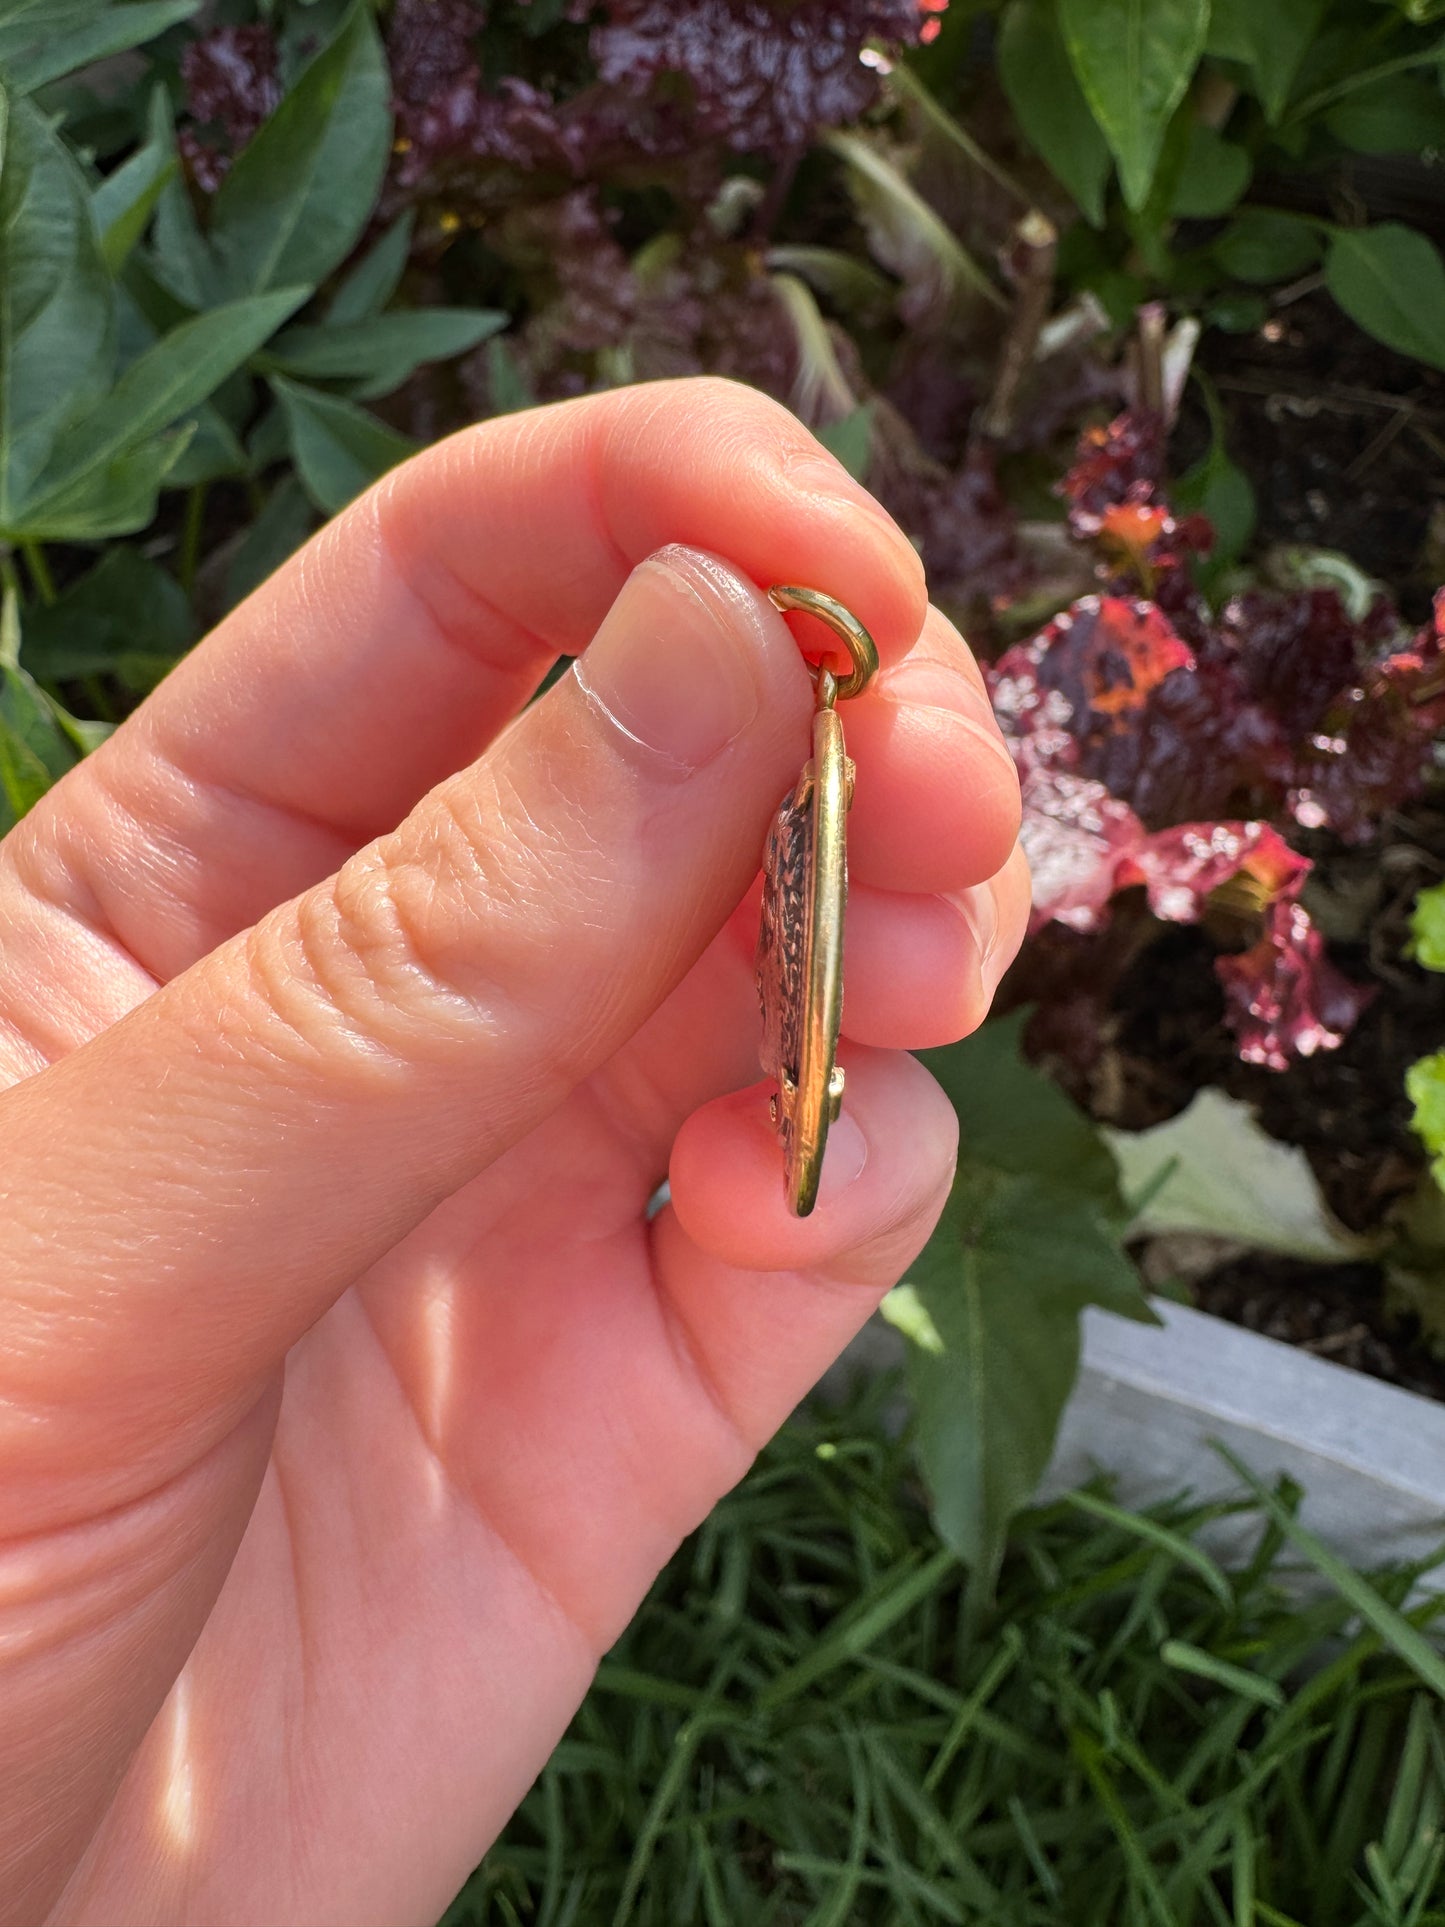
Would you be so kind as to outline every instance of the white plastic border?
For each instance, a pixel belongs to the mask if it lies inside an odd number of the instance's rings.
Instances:
[[[1121,1501],[1138,1507],[1189,1489],[1201,1497],[1237,1490],[1235,1475],[1208,1442],[1217,1439],[1266,1481],[1285,1472],[1303,1488],[1302,1521],[1359,1567],[1425,1556],[1445,1541],[1445,1406],[1193,1309],[1156,1300],[1163,1327],[1149,1327],[1093,1309],[1085,1313],[1082,1367],[1042,1489],[1043,1496],[1071,1489],[1102,1468],[1113,1474]]]

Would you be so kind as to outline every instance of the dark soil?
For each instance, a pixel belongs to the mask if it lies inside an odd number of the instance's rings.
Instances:
[[[1424,617],[1445,565],[1445,375],[1388,350],[1353,326],[1314,278],[1276,300],[1265,327],[1242,336],[1208,330],[1201,345],[1200,366],[1213,382],[1225,411],[1227,447],[1255,486],[1260,543],[1299,542],[1341,551],[1368,573],[1387,583],[1412,619]]]
[[[1383,1272],[1373,1264],[1323,1268],[1311,1263],[1254,1252],[1221,1267],[1197,1283],[1192,1294],[1200,1308],[1245,1327],[1423,1395],[1445,1400],[1445,1358],[1432,1351],[1412,1316],[1399,1314],[1389,1303]]]

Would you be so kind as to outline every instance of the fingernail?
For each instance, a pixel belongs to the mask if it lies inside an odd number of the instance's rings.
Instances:
[[[634,570],[573,672],[580,686],[628,738],[663,757],[679,774],[692,771],[714,758],[749,725],[759,710],[759,693],[753,654],[762,637],[757,591],[715,558],[675,545],[647,559]]]
[[[823,1201],[840,1194],[858,1179],[866,1165],[868,1154],[867,1141],[858,1123],[845,1108],[829,1127],[817,1197]]]

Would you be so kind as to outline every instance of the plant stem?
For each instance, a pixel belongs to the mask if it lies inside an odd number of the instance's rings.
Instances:
[[[1018,390],[1034,360],[1043,323],[1047,317],[1054,289],[1057,234],[1053,225],[1039,210],[1031,210],[1014,226],[1009,262],[1015,289],[1014,307],[991,394],[979,420],[979,432],[988,439],[1001,440],[1012,428]]]
[[[23,591],[20,577],[11,553],[7,550],[0,554],[0,586],[7,592],[13,594],[18,602],[23,599]]]
[[[193,593],[199,562],[207,493],[206,483],[197,483],[188,492],[178,567],[179,582],[189,598]]]
[[[1148,302],[1139,308],[1136,344],[1137,401],[1142,410],[1163,416],[1165,399],[1163,361],[1166,314],[1162,303]]]
[[[31,540],[22,543],[22,551],[37,592],[42,602],[47,606],[53,605],[58,598],[52,574],[42,546],[38,542]]]
[[[102,678],[96,674],[83,679],[82,686],[99,720],[113,724],[117,719],[115,708]]]
[[[764,245],[771,236],[772,230],[782,211],[803,157],[804,149],[793,148],[784,153],[774,170],[763,195],[756,208],[752,228],[753,245]]]
[[[1440,49],[1436,47],[1397,57],[1320,89],[1297,104],[1279,125],[1284,128],[1308,118],[1323,108],[1354,91],[1382,79],[1422,66],[1438,64],[1441,58]]]

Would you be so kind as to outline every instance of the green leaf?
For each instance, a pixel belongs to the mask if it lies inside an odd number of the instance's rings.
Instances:
[[[379,39],[367,7],[354,4],[333,40],[310,62],[227,174],[213,202],[209,237],[224,295],[235,296],[302,284],[313,290],[351,252],[371,213],[390,152],[389,85]]]
[[[369,397],[390,393],[422,364],[456,357],[506,327],[509,317],[497,310],[436,309],[392,312],[356,322],[293,327],[278,336],[267,355],[267,363],[288,374],[308,380],[344,380],[364,383],[363,393]]]
[[[1090,108],[1117,161],[1125,199],[1131,208],[1141,208],[1147,198],[1167,126],[1189,83],[1204,47],[1210,0],[1059,0],[1059,17],[1068,54]]]
[[[894,291],[891,282],[869,262],[843,249],[801,244],[784,244],[769,248],[765,261],[768,269],[793,275],[852,318],[870,316],[877,318],[887,313]]]
[[[1106,1129],[1103,1134],[1116,1160],[1126,1195],[1137,1196],[1149,1189],[1149,1202],[1138,1219],[1138,1228],[1158,1232],[1194,1231],[1325,1263],[1353,1262],[1375,1249],[1372,1241],[1348,1232],[1329,1212],[1304,1152],[1267,1136],[1247,1105],[1211,1086],[1199,1091],[1184,1112],[1160,1125],[1137,1133]]]
[[[1417,1318],[1423,1332],[1445,1353],[1445,1121],[1440,1117],[1441,1093],[1445,1088],[1445,1073],[1427,1057],[1407,1071],[1407,1088],[1410,1076],[1416,1076],[1414,1128],[1435,1159],[1413,1190],[1392,1209],[1389,1222],[1395,1240],[1386,1255],[1387,1305],[1391,1312]]]
[[[1215,544],[1207,561],[1211,572],[1236,560],[1244,551],[1254,530],[1257,514],[1254,490],[1247,476],[1230,458],[1221,440],[1216,437],[1206,455],[1175,482],[1171,494],[1176,508],[1206,516],[1215,531]]]
[[[289,474],[279,482],[243,538],[230,563],[224,582],[225,608],[234,607],[280,567],[308,537],[315,524],[315,511],[295,477]]]
[[[68,493],[89,473],[129,454],[201,404],[234,370],[243,364],[305,298],[305,290],[294,288],[231,303],[180,325],[143,354],[127,369],[109,396],[56,449],[44,481],[44,493],[30,506],[28,522],[43,521],[49,499]]]
[[[1301,218],[1271,210],[1245,207],[1213,245],[1215,259],[1227,275],[1252,284],[1265,285],[1299,276],[1315,265],[1322,249],[1316,226]]]
[[[1389,347],[1440,369],[1445,369],[1445,265],[1433,244],[1422,234],[1403,225],[1388,223],[1362,229],[1337,230],[1332,236],[1326,258],[1326,281],[1335,300],[1359,326]]]
[[[217,266],[198,225],[186,180],[177,159],[170,101],[163,85],[153,89],[148,117],[148,142],[177,163],[159,197],[151,245],[147,258],[150,274],[172,299],[191,311],[218,304],[223,298]]]
[[[401,435],[352,402],[301,385],[279,375],[270,378],[284,412],[291,450],[302,482],[313,502],[325,514],[334,514],[382,474],[415,451],[418,444]]]
[[[292,462],[291,440],[285,412],[273,393],[270,405],[263,408],[246,437],[247,472],[252,476],[260,476],[279,464]]]
[[[1445,883],[1420,891],[1413,908],[1411,922],[1410,956],[1423,967],[1432,971],[1445,972]]]
[[[1408,1068],[1406,1075],[1406,1090],[1413,1107],[1412,1126],[1432,1156],[1432,1171],[1437,1183],[1445,1188],[1445,1049],[1419,1060]]]
[[[106,267],[112,275],[118,275],[133,248],[140,241],[163,193],[178,173],[178,160],[168,145],[149,141],[101,183],[92,196],[92,210]]]
[[[841,418],[815,430],[817,438],[843,465],[855,479],[865,480],[871,455],[873,410],[870,404],[865,403]]]
[[[997,56],[1002,84],[1026,137],[1074,199],[1087,220],[1095,227],[1103,226],[1105,191],[1112,165],[1108,144],[1095,120],[1070,63],[1051,0],[1010,0],[1000,23]]]
[[[337,325],[365,320],[381,312],[396,291],[406,266],[415,222],[414,212],[408,209],[386,232],[340,282],[327,311],[327,322]]]
[[[4,95],[0,93],[0,535],[20,527],[23,505],[61,430],[90,410],[109,385],[115,358],[114,298],[94,227],[87,186],[71,156],[30,101],[13,101],[6,116]]]
[[[1185,1641],[1164,1640],[1158,1656],[1165,1665],[1211,1682],[1230,1692],[1274,1709],[1282,1709],[1287,1703],[1286,1694],[1278,1682],[1262,1674],[1249,1671]]]
[[[524,29],[530,37],[538,37],[551,31],[567,18],[572,0],[528,0],[523,21]]]
[[[1127,1216],[1110,1156],[1091,1126],[1050,1081],[1020,1060],[1021,1016],[988,1025],[959,1047],[922,1054],[958,1110],[961,1135],[959,1169],[939,1226],[906,1282],[885,1303],[885,1315],[909,1336],[909,1377],[917,1413],[917,1443],[941,1535],[987,1585],[997,1567],[1009,1518],[1031,1499],[1052,1450],[1055,1432],[1078,1366],[1080,1313],[1088,1303],[1147,1318],[1137,1278],[1118,1243]]]
[[[0,835],[9,830],[78,759],[76,748],[60,726],[50,700],[15,659],[20,645],[18,600],[13,590],[7,590],[0,620]]]
[[[37,679],[54,685],[98,674],[114,675],[135,691],[147,690],[195,639],[196,625],[185,593],[167,572],[132,546],[114,545],[93,569],[66,588],[52,605],[27,610],[22,663]]]
[[[773,291],[792,328],[795,340],[797,371],[790,396],[793,408],[804,420],[815,421],[823,417],[851,413],[859,403],[839,360],[836,339],[820,310],[811,288],[796,276],[775,272],[770,278]]]
[[[1169,199],[1170,214],[1181,218],[1215,218],[1230,212],[1250,183],[1252,171],[1251,159],[1244,148],[1224,138],[1203,123],[1195,122],[1189,129],[1184,153]]]
[[[1397,1609],[1368,1578],[1347,1566],[1316,1534],[1299,1523],[1292,1508],[1281,1502],[1234,1453],[1216,1441],[1214,1448],[1246,1486],[1286,1540],[1307,1559],[1385,1647],[1405,1663],[1434,1695],[1445,1701],[1445,1657],[1408,1617]],[[1424,1916],[1415,1916],[1424,1927]]]
[[[1327,0],[1271,0],[1267,6],[1256,0],[1212,0],[1206,48],[1210,54],[1240,62],[1250,70],[1269,122],[1280,120],[1302,61],[1318,31]]]
[[[247,452],[234,430],[214,404],[208,401],[200,405],[190,418],[193,432],[184,451],[167,472],[167,483],[171,489],[183,489],[218,480],[247,476],[251,470]]]
[[[1416,154],[1426,150],[1438,152],[1445,144],[1445,101],[1438,86],[1414,74],[1399,73],[1353,91],[1324,115],[1324,124],[1331,135],[1353,151],[1369,154]]]
[[[1131,1215],[1118,1186],[1114,1159],[1094,1126],[1049,1078],[1022,1061],[1020,1040],[1027,1013],[1016,1013],[988,1024],[961,1044],[917,1053],[952,1101],[965,1139],[959,1155],[1016,1176],[1043,1175],[1063,1193],[1075,1194],[1102,1213],[1101,1222],[1122,1233]]]
[[[533,387],[508,341],[496,336],[487,345],[486,353],[488,389],[494,417],[536,406],[537,397]]]
[[[160,484],[184,451],[190,431],[184,427],[167,438],[158,439],[91,468],[41,503],[27,505],[20,533],[25,539],[88,541],[138,532],[154,521]]]
[[[934,209],[923,199],[879,141],[854,132],[833,132],[823,142],[847,167],[850,188],[873,255],[904,284],[915,319],[921,313],[933,318],[976,307],[980,299],[1001,310],[1008,305],[996,286]]]
[[[15,94],[29,93],[91,63],[128,51],[158,36],[171,26],[194,15],[201,0],[138,0],[138,4],[114,5],[108,0],[14,0],[8,5],[0,5],[0,73]]]

